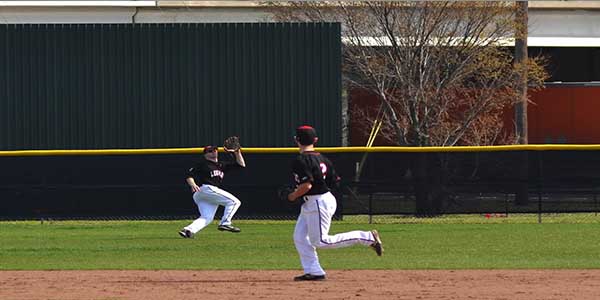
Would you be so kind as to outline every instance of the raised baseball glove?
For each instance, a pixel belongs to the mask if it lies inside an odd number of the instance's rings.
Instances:
[[[227,138],[226,138],[223,144],[224,148],[225,151],[232,152],[238,151],[241,148],[240,143],[239,137],[235,136],[231,136]]]
[[[287,186],[283,186],[279,188],[278,187],[277,193],[278,197],[281,201],[290,202],[292,202],[288,200],[288,195],[294,191],[295,190],[293,187]]]

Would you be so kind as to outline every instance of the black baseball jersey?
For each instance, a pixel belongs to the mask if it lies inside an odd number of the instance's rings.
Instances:
[[[226,171],[237,168],[242,168],[236,161],[224,161],[214,162],[202,157],[198,163],[193,167],[189,169],[186,178],[193,177],[195,181],[198,185],[207,184],[215,186],[220,186]]]
[[[298,185],[307,182],[311,182],[312,188],[305,195],[314,195],[323,194],[329,192],[340,179],[335,170],[331,161],[321,154],[313,151],[306,151],[296,157],[292,164],[292,170],[295,182]]]

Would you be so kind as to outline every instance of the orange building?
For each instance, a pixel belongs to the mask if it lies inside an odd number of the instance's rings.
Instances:
[[[550,84],[544,89],[530,94],[531,102],[528,106],[529,144],[600,144],[600,84],[588,83],[577,83],[575,84]]]
[[[552,83],[548,82],[543,90],[529,92],[528,117],[529,144],[600,144],[600,82],[590,82]],[[360,107],[379,107],[379,102],[375,96],[365,91],[357,90],[352,90],[349,95],[349,105],[351,110]],[[355,119],[350,119],[350,125],[349,144],[353,146],[363,146],[367,144],[368,135],[364,129],[358,128],[362,125]],[[504,119],[505,132],[514,131],[514,110],[510,109],[506,112]],[[373,145],[390,145],[383,138],[377,137]]]

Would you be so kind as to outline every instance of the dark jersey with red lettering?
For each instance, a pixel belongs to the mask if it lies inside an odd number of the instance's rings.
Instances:
[[[335,186],[340,179],[335,170],[330,160],[320,153],[312,151],[305,151],[296,157],[292,164],[292,171],[296,185],[299,185],[306,182],[311,182],[312,187],[305,195],[315,195],[327,193]]]
[[[202,157],[198,163],[193,167],[189,169],[187,174],[187,178],[192,177],[198,185],[207,184],[215,186],[220,186],[224,177],[226,171],[237,168],[242,168],[236,161],[224,161],[214,162]]]

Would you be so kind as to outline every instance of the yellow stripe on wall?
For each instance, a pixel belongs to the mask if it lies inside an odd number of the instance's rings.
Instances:
[[[492,146],[464,146],[442,147],[333,147],[316,147],[317,151],[325,153],[386,152],[453,152],[488,152],[511,151],[583,151],[600,150],[600,144],[588,145],[558,144],[539,144],[535,145],[514,145]],[[0,156],[74,156],[97,155],[145,155],[168,154],[201,154],[203,148],[160,148],[156,149],[105,149],[83,150],[26,150],[0,151]],[[298,148],[243,148],[243,153],[298,153]],[[219,148],[219,151],[223,152],[223,148]]]

